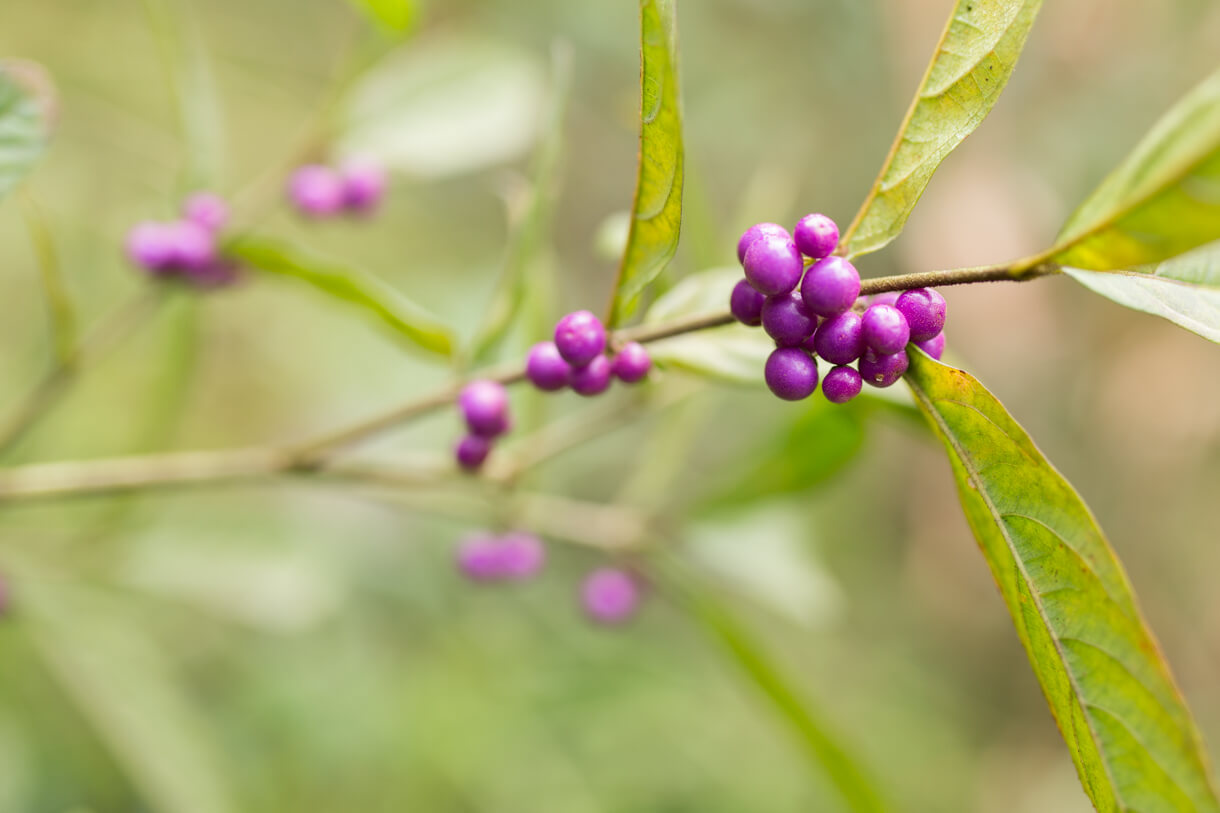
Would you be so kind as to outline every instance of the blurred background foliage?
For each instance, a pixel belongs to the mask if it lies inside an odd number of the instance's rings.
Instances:
[[[575,584],[602,557],[558,544],[544,578],[513,590],[473,589],[451,567],[453,542],[487,518],[439,519],[351,491],[295,482],[0,507],[0,570],[11,594],[0,632],[0,811],[711,811],[839,809],[834,791],[785,726],[677,598],[661,591],[628,630],[590,629],[576,610]],[[243,225],[366,269],[440,316],[468,341],[477,332],[529,189],[531,154],[547,139],[556,42],[570,47],[573,69],[551,234],[524,258],[533,286],[506,358],[540,336],[562,308],[601,307],[609,294],[620,213],[630,205],[637,142],[637,27],[635,3],[439,0],[423,5],[400,44],[338,0],[45,0],[4,5],[0,53],[44,63],[62,93],[58,139],[23,191],[37,203],[82,325],[93,324],[140,292],[118,246],[135,220],[170,215],[184,192],[205,184],[237,199]],[[776,402],[758,389],[706,386],[669,372],[643,397],[664,404],[528,474],[530,489],[662,510],[675,526],[684,573],[724,590],[728,605],[903,811],[1088,810],[1073,768],[959,510],[946,463],[919,426],[880,408],[837,415]],[[950,343],[959,358],[1008,405],[1093,507],[1129,572],[1208,741],[1220,743],[1220,611],[1211,579],[1220,571],[1220,376],[1214,348],[1165,322],[1122,310],[1063,281],[950,289]],[[947,0],[697,0],[680,5],[688,180],[683,245],[666,278],[728,263],[743,226],[822,210],[846,223],[871,181],[951,5]],[[95,368],[90,368],[4,464],[287,441],[373,413],[445,380],[446,368],[302,287],[271,277],[205,296],[176,296]],[[943,167],[898,242],[860,264],[866,275],[997,262],[1044,248],[1065,215],[1171,103],[1213,67],[1220,9],[1210,0],[1084,0],[1046,6],[1006,95],[988,121]],[[17,196],[0,204],[0,403],[14,407],[54,358],[35,251]],[[274,204],[289,161],[326,144],[392,156],[397,174],[389,203],[373,222],[302,224]],[[387,460],[445,452],[458,426],[444,414],[397,433],[371,452]],[[568,395],[545,400],[521,391],[514,402],[531,419],[591,410]],[[634,396],[617,391],[595,420],[630,407]],[[837,460],[860,452],[835,478],[813,459]]]

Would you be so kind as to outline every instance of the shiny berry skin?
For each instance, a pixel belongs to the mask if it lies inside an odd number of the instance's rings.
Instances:
[[[945,347],[945,336],[943,332],[930,339],[923,341],[916,342],[914,344],[935,360],[939,361],[942,357]]]
[[[901,294],[894,305],[904,316],[909,326],[910,340],[916,342],[930,340],[943,330],[946,319],[946,302],[939,292],[929,289],[912,289]]]
[[[860,375],[865,382],[875,387],[884,388],[896,383],[908,369],[909,359],[905,350],[893,354],[883,355],[876,354],[870,350],[861,358],[858,366]]]
[[[817,319],[809,313],[799,294],[794,292],[785,295],[767,298],[762,309],[762,326],[779,347],[798,347],[812,335],[817,326]]]
[[[492,446],[492,438],[470,434],[461,438],[454,448],[455,459],[460,467],[468,471],[473,471],[480,468],[490,453]]]
[[[561,356],[574,367],[581,367],[588,364],[605,351],[607,337],[605,329],[599,319],[588,310],[580,310],[566,315],[560,319],[555,328],[554,337],[555,344]]]
[[[853,311],[848,311],[824,320],[813,337],[813,347],[818,356],[833,364],[844,365],[853,362],[861,356],[865,350],[861,316]]]
[[[818,382],[818,370],[816,362],[807,352],[799,348],[778,348],[770,354],[765,364],[764,377],[767,385],[774,394],[783,400],[796,401],[809,397],[816,389]]]
[[[459,394],[458,406],[470,432],[483,437],[490,438],[504,433],[509,427],[509,404],[507,392],[502,384],[489,380],[475,380],[467,384]]]
[[[888,355],[900,352],[909,341],[910,331],[905,317],[894,305],[874,304],[867,308],[862,317],[862,330],[865,343],[876,355]]]
[[[197,192],[186,199],[182,208],[182,213],[184,218],[197,224],[210,232],[215,233],[219,231],[227,224],[230,214],[228,205],[224,199],[217,195],[209,192]]]
[[[644,346],[636,342],[629,342],[621,347],[612,362],[612,374],[624,383],[635,383],[645,378],[651,369],[652,364],[650,356]]]
[[[211,231],[192,221],[184,220],[170,224],[170,238],[173,243],[173,258],[171,263],[176,269],[184,271],[205,271],[216,259],[215,238]]]
[[[387,177],[384,168],[375,162],[365,159],[351,159],[343,164],[339,171],[343,194],[343,206],[350,211],[363,213],[370,212],[378,206],[384,196],[387,185]]]
[[[568,385],[572,369],[568,362],[564,360],[553,342],[541,342],[533,346],[528,354],[526,364],[526,376],[535,387],[544,391],[557,391]]]
[[[819,261],[809,268],[801,285],[801,294],[810,311],[819,316],[829,317],[842,313],[850,309],[859,295],[860,287],[860,277],[854,266],[842,257],[831,256]]]
[[[599,355],[583,367],[577,367],[573,369],[569,382],[572,390],[580,395],[588,397],[597,395],[605,391],[610,384],[612,372],[611,363],[605,355]]]
[[[312,217],[322,217],[339,212],[345,206],[345,189],[343,181],[338,172],[324,165],[307,165],[297,169],[289,180],[288,193],[290,200],[302,214]]]
[[[758,291],[767,296],[776,296],[790,292],[800,283],[804,267],[800,253],[790,238],[777,235],[763,235],[753,241],[746,252],[743,266],[747,280]]]
[[[588,617],[599,623],[611,625],[623,623],[632,617],[637,610],[641,600],[642,589],[637,577],[628,571],[614,568],[601,568],[591,573],[585,580],[581,588],[581,603]]]
[[[850,401],[861,392],[863,380],[859,372],[850,366],[843,365],[835,367],[828,372],[822,382],[822,391],[827,400],[833,403],[840,404]]]
[[[744,263],[746,253],[755,240],[763,236],[776,236],[791,240],[791,236],[783,226],[775,223],[765,222],[753,225],[743,233],[737,245],[737,258],[740,263]]]
[[[748,281],[743,279],[736,284],[730,296],[730,309],[734,317],[740,322],[748,326],[757,326],[761,324],[761,310],[766,297],[752,287]]]
[[[804,216],[797,224],[793,232],[794,241],[801,253],[808,257],[819,260],[831,255],[837,247],[839,236],[838,226],[833,220],[825,215],[815,213]]]
[[[137,265],[147,270],[159,273],[169,271],[175,257],[173,231],[168,224],[147,221],[140,223],[131,229],[126,239],[126,249],[129,259]]]

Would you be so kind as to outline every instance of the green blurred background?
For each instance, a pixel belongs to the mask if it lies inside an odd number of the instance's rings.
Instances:
[[[487,518],[440,519],[348,489],[283,483],[1,507],[0,564],[12,605],[0,624],[0,811],[145,811],[780,811],[841,809],[833,790],[786,726],[688,612],[662,590],[626,630],[592,629],[578,613],[576,584],[602,556],[556,543],[544,578],[512,590],[471,588],[453,572],[453,543]],[[246,225],[368,269],[472,336],[495,283],[550,93],[549,64],[556,41],[572,47],[574,72],[553,241],[529,268],[553,298],[534,325],[607,300],[615,265],[599,247],[630,203],[637,141],[637,4],[554,0],[437,0],[419,10],[415,28],[355,91],[356,115],[385,114],[376,129],[344,134],[342,103],[326,132],[354,147],[393,147],[399,168],[388,204],[374,222],[303,225],[273,204],[286,168],[334,92],[334,76],[389,46],[339,0],[46,0],[9,3],[0,11],[0,54],[43,62],[62,93],[58,140],[23,190],[42,210],[82,324],[92,324],[139,293],[142,281],[118,250],[127,227],[141,218],[170,216],[182,194],[203,182],[239,200]],[[820,438],[786,439],[807,408],[777,403],[760,388],[705,386],[668,373],[643,398],[694,392],[532,472],[530,489],[663,510],[681,539],[680,559],[695,579],[717,587],[898,809],[913,811],[1075,811],[1089,808],[1008,618],[958,509],[946,461],[919,426],[874,410],[859,458],[834,478],[788,494],[724,495],[735,476],[816,452]],[[951,349],[1008,406],[1090,503],[1126,566],[1208,742],[1220,742],[1220,611],[1212,581],[1220,570],[1220,360],[1216,348],[1168,324],[1092,298],[1067,280],[949,290]],[[728,262],[743,226],[822,210],[846,223],[869,185],[952,4],[947,0],[685,0],[679,10],[689,175],[683,245],[668,278]],[[8,458],[6,464],[289,441],[372,414],[446,380],[447,369],[290,280],[256,278],[231,290],[173,299],[75,386]],[[944,165],[899,241],[860,264],[871,275],[1001,261],[1044,248],[1062,219],[1170,103],[1214,66],[1220,8],[1209,0],[1048,2],[1007,92],[988,122]],[[0,405],[11,410],[50,364],[50,341],[34,251],[18,199],[0,204]],[[389,437],[371,452],[384,461],[444,453],[458,427],[444,414]],[[517,394],[522,412],[579,415],[591,405]],[[539,335],[526,325],[508,356]]]

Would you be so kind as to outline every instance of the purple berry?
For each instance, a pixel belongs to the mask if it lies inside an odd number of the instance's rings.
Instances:
[[[480,468],[490,453],[492,446],[492,438],[470,434],[463,437],[456,445],[454,451],[456,460],[460,467],[468,471],[473,471]]]
[[[509,404],[507,392],[501,383],[490,380],[475,380],[466,385],[459,394],[458,405],[464,419],[471,433],[488,438],[494,437],[507,431],[509,427]]]
[[[641,599],[641,585],[635,575],[626,570],[611,568],[602,568],[591,573],[585,580],[581,589],[581,601],[586,614],[595,622],[612,625],[625,622],[635,614]]]
[[[629,342],[621,347],[612,362],[612,374],[624,383],[634,383],[639,381],[647,375],[651,369],[652,364],[650,356],[644,346],[636,342]]]
[[[850,309],[859,295],[860,285],[859,274],[853,265],[842,257],[830,256],[815,263],[807,272],[801,286],[801,294],[810,311],[819,316],[834,316]]]
[[[456,557],[458,568],[466,577],[476,581],[494,581],[500,577],[501,560],[498,540],[490,534],[481,533],[468,536],[459,544]]]
[[[935,360],[939,361],[942,357],[945,347],[945,336],[943,332],[930,339],[923,341],[915,342],[916,346],[918,347]]]
[[[895,306],[874,303],[867,308],[862,317],[862,330],[865,343],[876,355],[888,355],[900,352],[909,341],[910,331],[905,317]]]
[[[778,348],[770,354],[765,365],[764,376],[767,385],[774,394],[783,400],[796,401],[809,397],[816,389],[818,382],[818,371],[816,361],[804,350],[797,348]]]
[[[172,229],[166,224],[148,221],[139,224],[132,228],[127,237],[126,248],[128,256],[133,263],[147,270],[159,273],[170,271],[174,258],[174,242]]]
[[[859,372],[851,367],[843,365],[835,367],[827,373],[822,383],[823,394],[832,403],[841,404],[850,401],[861,392],[863,380]]]
[[[307,165],[296,169],[289,182],[288,193],[291,201],[303,215],[314,217],[322,217],[334,214],[343,208],[345,199],[345,189],[343,181],[339,174],[329,167],[322,165]]]
[[[611,363],[605,355],[599,355],[583,367],[577,367],[573,369],[570,379],[570,385],[573,391],[580,395],[588,397],[598,395],[607,389],[611,380]]]
[[[767,298],[762,309],[762,325],[767,334],[773,338],[779,347],[798,347],[812,335],[817,325],[817,318],[810,314],[798,293],[792,292],[785,295]]]
[[[541,570],[545,562],[545,548],[541,540],[533,534],[518,531],[508,533],[499,539],[499,568],[501,577],[507,580],[519,581],[533,577]]]
[[[737,283],[732,292],[730,299],[730,309],[734,317],[740,322],[748,326],[757,326],[761,324],[761,310],[766,297],[751,286],[748,280],[743,279]]]
[[[862,320],[859,314],[852,311],[847,311],[822,322],[813,338],[814,351],[822,358],[833,364],[840,365],[848,364],[859,358],[865,350],[862,328]]]
[[[209,192],[197,192],[186,199],[182,208],[182,213],[185,219],[195,223],[212,233],[218,232],[227,224],[229,217],[229,208],[224,199],[217,195]]]
[[[866,352],[859,362],[859,372],[864,381],[875,387],[884,388],[896,383],[908,369],[909,359],[905,351],[900,351],[893,354],[879,355],[870,350]]]
[[[902,292],[898,291],[889,291],[872,295],[871,297],[861,297],[861,304],[864,306],[883,304],[894,305]]]
[[[606,345],[606,331],[598,318],[586,309],[567,314],[560,319],[555,328],[554,341],[560,355],[574,367],[580,367],[588,364],[604,352]]]
[[[797,223],[793,236],[797,247],[805,256],[815,259],[822,259],[831,255],[837,247],[839,236],[838,225],[824,214],[808,214]]]
[[[789,237],[776,235],[763,235],[753,241],[746,252],[743,265],[747,281],[758,291],[768,296],[776,296],[790,292],[800,283],[804,267],[800,253]]]
[[[387,185],[386,173],[383,167],[373,161],[365,159],[353,159],[344,163],[340,171],[343,190],[343,204],[348,210],[361,213],[370,212],[378,206],[383,198]]]
[[[170,237],[173,242],[173,255],[172,264],[176,269],[189,272],[204,272],[216,259],[216,249],[214,234],[196,222],[184,220],[169,225]]]
[[[534,386],[543,391],[557,391],[568,385],[572,370],[571,366],[561,356],[554,342],[541,342],[533,346],[529,352],[526,363],[526,375]]]
[[[894,306],[903,314],[909,326],[910,340],[916,342],[930,340],[943,330],[946,319],[946,301],[937,291],[929,289],[913,289],[905,292],[899,296]]]
[[[737,257],[740,263],[744,263],[746,253],[755,240],[763,236],[777,236],[787,239],[792,239],[787,230],[780,224],[765,222],[752,226],[743,233],[737,245]]]

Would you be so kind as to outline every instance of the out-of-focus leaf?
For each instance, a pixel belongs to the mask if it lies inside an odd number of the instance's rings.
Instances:
[[[1220,238],[1220,69],[1186,95],[1162,117],[1138,146],[1069,218],[1048,258],[1065,266],[1098,271],[1133,268],[1167,259]]]
[[[16,59],[0,61],[0,199],[6,196],[29,171],[44,151],[54,133],[57,110],[57,95],[53,84],[43,68],[35,63]]]
[[[452,353],[453,343],[449,331],[434,317],[373,276],[300,252],[280,243],[250,238],[245,238],[227,247],[227,253],[261,271],[297,279],[308,284],[329,297],[355,306],[359,312],[375,319],[415,345],[432,352],[447,356]]]
[[[387,31],[394,33],[403,33],[410,27],[415,15],[415,3],[411,0],[349,0],[352,4],[361,11],[372,21]]]
[[[77,320],[75,310],[63,278],[53,235],[42,210],[30,195],[22,195],[21,199],[26,228],[36,257],[48,309],[56,359],[61,364],[68,364],[76,351],[77,335]]]
[[[940,163],[979,125],[993,108],[1012,73],[1042,3],[1038,0],[957,0],[934,56],[873,187],[842,239],[840,248],[849,258],[880,249],[898,236]]]
[[[908,377],[919,406],[946,447],[965,513],[1012,616],[1016,628],[1078,770],[1084,788],[1099,811],[1219,811],[1199,734],[1152,636],[1141,617],[1125,573],[1086,505],[994,397],[968,374],[939,364],[914,349]]]
[[[1163,317],[1214,342],[1220,343],[1220,242],[1158,264],[1147,271],[1096,272],[1065,267],[1064,272],[1090,289],[1127,307]]]
[[[628,242],[620,264],[611,305],[609,325],[616,326],[633,313],[644,289],[661,273],[676,251],[680,233],[684,168],[684,153],[677,49],[676,0],[640,0],[641,34],[641,128],[637,181]]]
[[[472,39],[450,39],[421,42],[390,57],[366,74],[352,90],[343,119],[339,149],[342,153],[372,157],[393,168],[422,178],[439,178],[478,170],[516,159],[526,153],[536,139],[546,96],[546,73],[535,56],[498,43]]]

